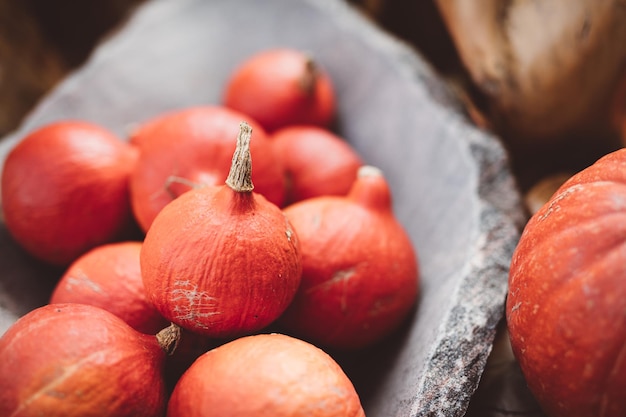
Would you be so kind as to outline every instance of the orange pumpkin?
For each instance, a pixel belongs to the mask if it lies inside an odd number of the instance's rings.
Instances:
[[[250,150],[251,126],[244,122],[239,133],[232,166],[225,185],[194,189],[185,193],[170,203],[157,215],[144,240],[140,256],[143,281],[149,298],[164,317],[186,329],[211,337],[232,337],[260,330],[274,321],[291,302],[300,282],[301,274],[301,260],[299,240],[280,208],[252,190]]]
[[[138,222],[144,231],[148,230],[154,219],[163,207],[173,200],[194,187],[222,185],[228,174],[233,150],[236,144],[236,132],[241,120],[247,120],[255,132],[255,139],[251,145],[251,153],[255,163],[255,168],[252,178],[255,184],[255,190],[277,205],[282,205],[285,197],[285,187],[283,169],[263,128],[248,116],[221,106],[204,106],[184,109],[160,115],[146,122],[133,133],[132,140],[140,150],[139,157],[130,182],[132,208]]]
[[[511,262],[506,314],[512,347],[530,388],[548,415],[554,417],[616,417],[626,415],[626,362],[624,358],[626,333],[626,153],[623,148],[605,156],[589,167],[574,175],[560,187],[546,204],[534,214],[525,227]]]
[[[95,246],[116,240],[134,223],[129,201],[128,180],[137,158],[137,150],[98,125],[80,121],[58,121],[44,126],[30,133],[10,151],[6,159],[2,174],[2,207],[7,228],[18,243],[32,255],[48,263],[65,266]]]
[[[365,417],[359,397],[348,377],[334,360],[322,350],[301,340],[281,334],[260,334],[240,338],[209,351],[196,360],[178,382],[168,403],[168,417],[245,417],[256,416],[289,417]]]
[[[88,304],[105,309],[119,317],[136,330],[148,334],[155,334],[169,324],[147,299],[141,275],[139,256],[142,243],[135,241],[124,241],[99,246],[91,250],[74,261],[64,273],[55,287],[50,299],[50,303],[75,303]]]
[[[356,178],[358,169],[363,165],[362,159],[357,153],[343,138],[324,128],[308,125],[295,125],[280,129],[269,136],[283,165],[287,179],[286,184],[287,193],[286,204],[290,204],[295,202],[314,197],[326,195],[343,195],[347,194]]]
[[[393,214],[390,189],[380,170],[366,165],[359,170],[359,174],[347,196],[330,196],[310,198],[283,209],[300,239],[302,250],[302,281],[297,294],[280,321],[285,328],[306,340],[332,348],[355,349],[379,342],[396,329],[407,316],[416,302],[419,288],[419,271],[416,251],[404,228]]]
[[[154,336],[149,336],[135,331],[119,318],[111,313],[93,306],[77,304],[57,304],[44,306],[32,311],[13,324],[0,339],[0,415],[16,417],[38,416],[61,417],[160,417],[165,409],[165,387],[162,373],[165,354]]]
[[[223,99],[224,105],[248,115],[259,122],[267,131],[272,132],[285,126],[299,124],[310,124],[328,128],[334,120],[336,109],[334,88],[330,77],[312,57],[299,50],[287,48],[276,48],[262,51],[248,58],[234,69],[226,84]]]

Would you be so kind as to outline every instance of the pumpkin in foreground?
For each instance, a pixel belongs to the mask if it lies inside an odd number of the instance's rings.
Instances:
[[[231,341],[200,356],[180,379],[171,396],[168,406],[168,417],[265,417],[365,417],[357,392],[352,383],[334,359],[322,350],[304,341],[285,335],[274,333],[247,336]]]
[[[230,172],[225,185],[190,190],[168,204],[156,217],[145,238],[140,255],[142,276],[148,297],[164,317],[188,330],[214,338],[230,338],[258,331],[276,320],[288,306],[298,288],[301,277],[301,259],[299,241],[288,220],[280,208],[252,190],[250,153],[251,125],[242,122]]]
[[[531,390],[550,417],[623,417],[626,413],[626,226],[626,150],[619,150],[605,156],[564,183],[551,198],[528,222],[512,257],[506,313],[512,347]]]
[[[165,387],[162,372],[167,346],[161,347],[155,336],[150,336],[137,332],[115,315],[97,307],[78,304],[50,304],[31,311],[11,326],[0,339],[0,415],[15,417],[45,416],[50,417],[161,417],[165,407]]]

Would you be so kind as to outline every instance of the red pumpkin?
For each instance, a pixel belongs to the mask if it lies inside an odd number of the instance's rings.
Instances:
[[[250,116],[270,132],[289,125],[306,124],[328,127],[334,120],[336,108],[334,88],[330,77],[316,62],[312,57],[298,50],[286,48],[276,48],[262,51],[248,58],[235,69],[226,83],[223,100],[225,105]]]
[[[141,275],[139,256],[142,243],[134,241],[125,241],[98,246],[80,257],[70,265],[57,284],[50,298],[50,303],[75,303],[88,304],[105,309],[121,318],[128,324],[136,330],[148,334],[155,334],[169,324],[147,299]]]
[[[167,205],[156,217],[145,238],[140,255],[143,281],[149,298],[164,317],[186,329],[211,337],[221,338],[232,337],[260,330],[274,321],[290,303],[300,283],[301,261],[298,238],[281,210],[262,196],[252,191],[250,151],[251,126],[242,122],[231,170],[225,185],[194,189],[185,193]]]
[[[624,356],[626,341],[626,163],[626,150],[618,150],[602,158],[564,183],[551,198],[527,223],[511,261],[506,313],[512,347],[531,390],[548,415],[554,417],[620,417],[626,415],[626,363]]]
[[[287,178],[286,184],[287,192],[286,204],[290,204],[295,202],[314,197],[326,195],[343,195],[347,194],[356,178],[358,169],[363,165],[362,160],[355,150],[342,138],[326,129],[309,125],[297,125],[283,128],[273,133],[271,138],[277,153],[283,164]]]
[[[173,392],[168,405],[168,417],[246,417],[255,416],[288,417],[365,417],[364,412],[352,383],[337,363],[322,350],[301,340],[281,334],[261,334],[239,338],[203,354],[180,379]]]
[[[165,407],[165,392],[162,371],[165,354],[155,338],[135,331],[115,315],[93,306],[74,304],[56,304],[41,307],[25,315],[9,328],[0,339],[0,415],[15,417],[43,416],[50,417],[161,417]]]
[[[301,285],[293,301],[281,319],[281,324],[300,337],[328,347],[344,349],[356,349],[378,342],[394,331],[407,316],[414,305],[418,294],[418,267],[417,256],[410,238],[393,214],[390,189],[380,170],[366,166],[359,170],[359,175],[347,196],[331,196],[308,199],[287,207],[284,211],[297,233],[301,243],[303,271]]]
[[[277,205],[282,205],[285,195],[283,170],[264,129],[249,117],[238,112],[221,106],[205,106],[184,109],[161,115],[150,120],[136,130],[132,136],[132,142],[137,144],[140,151],[140,155],[131,177],[131,198],[133,210],[136,218],[143,230],[147,231],[155,217],[165,205],[194,187],[223,184],[229,172],[233,150],[236,143],[236,136],[232,133],[237,131],[241,120],[247,120],[255,132],[255,139],[251,146],[251,153],[256,165],[252,178],[255,184],[255,190]]]
[[[129,200],[128,179],[137,157],[136,149],[101,127],[90,123],[77,121],[61,121],[44,126],[30,133],[10,151],[6,159],[2,175],[2,207],[7,228],[18,243],[33,256],[55,265],[65,266],[93,247],[115,240],[133,224]]]

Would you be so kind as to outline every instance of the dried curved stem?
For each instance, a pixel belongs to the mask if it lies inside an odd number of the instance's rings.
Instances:
[[[254,186],[251,179],[251,164],[250,145],[252,129],[250,125],[245,122],[241,122],[235,151],[233,155],[231,167],[227,178],[226,183],[230,188],[237,192],[249,192],[253,190]]]
[[[180,341],[182,331],[181,327],[171,322],[170,326],[163,329],[156,334],[157,341],[162,350],[168,355],[172,355],[176,349]]]

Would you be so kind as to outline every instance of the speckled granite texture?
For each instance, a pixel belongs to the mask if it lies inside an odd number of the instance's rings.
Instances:
[[[123,136],[131,126],[163,111],[194,105],[219,103],[223,83],[234,66],[255,51],[280,45],[306,50],[328,71],[335,82],[339,102],[337,132],[347,139],[369,164],[382,168],[392,187],[395,212],[411,236],[420,257],[422,291],[418,306],[404,328],[388,341],[367,351],[337,356],[359,389],[368,417],[419,416],[463,416],[490,354],[497,324],[502,320],[507,283],[508,264],[523,222],[520,199],[503,148],[497,140],[469,125],[444,84],[414,50],[379,30],[343,2],[331,0],[212,0],[155,0],[140,8],[128,23],[101,45],[84,67],[70,76],[39,104],[15,133],[0,142],[2,157],[30,129],[60,118],[78,118],[100,123]],[[50,271],[19,251],[2,226],[0,232],[0,332],[4,330],[16,317],[45,302],[58,271]]]

